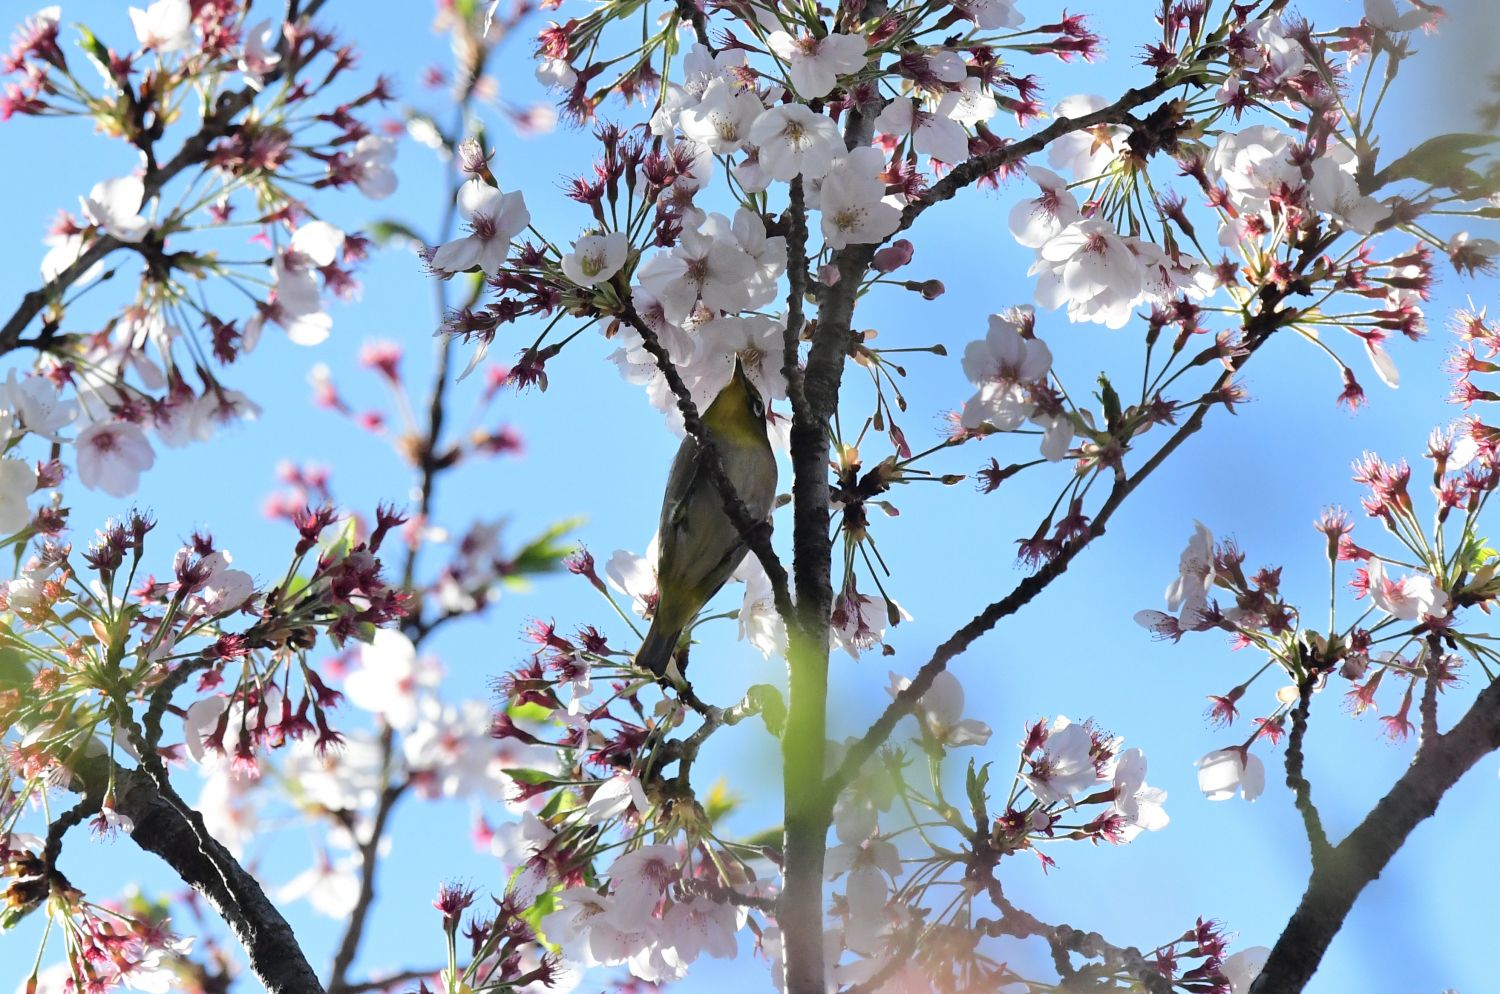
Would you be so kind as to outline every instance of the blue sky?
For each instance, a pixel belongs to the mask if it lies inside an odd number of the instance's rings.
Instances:
[[[1130,618],[1140,608],[1157,607],[1195,518],[1240,542],[1253,564],[1284,565],[1287,596],[1321,618],[1328,574],[1312,521],[1329,502],[1358,508],[1347,465],[1365,449],[1417,459],[1430,427],[1452,418],[1441,361],[1452,340],[1445,317],[1467,299],[1490,304],[1496,286],[1442,273],[1427,342],[1392,346],[1404,383],[1393,393],[1358,366],[1372,403],[1355,416],[1335,407],[1337,370],[1310,346],[1287,338],[1271,342],[1246,373],[1253,401],[1232,418],[1222,414],[1131,499],[1102,540],[1032,606],[977,643],[954,667],[969,692],[969,712],[996,729],[986,755],[1006,768],[1027,722],[1044,715],[1092,717],[1149,755],[1151,783],[1169,790],[1170,827],[1125,847],[1055,849],[1060,866],[1045,878],[1032,860],[1018,860],[1005,878],[1012,897],[1037,914],[1146,947],[1175,936],[1200,915],[1223,919],[1245,944],[1270,944],[1301,894],[1307,851],[1275,756],[1267,755],[1271,783],[1261,801],[1209,803],[1196,791],[1193,760],[1235,739],[1203,723],[1204,694],[1226,692],[1255,666],[1210,635],[1157,645]],[[305,375],[314,362],[327,362],[357,408],[382,402],[378,383],[353,369],[361,342],[389,338],[406,346],[409,382],[423,384],[433,328],[432,289],[409,253],[381,254],[363,273],[364,299],[336,310],[333,339],[317,349],[297,349],[273,331],[231,380],[266,407],[261,419],[208,446],[160,453],[137,498],[160,518],[155,550],[164,568],[176,537],[207,526],[247,569],[269,578],[283,567],[290,529],[260,516],[279,460],[328,464],[339,500],[368,513],[377,500],[406,500],[412,480],[384,443],[312,405]],[[455,530],[474,518],[505,518],[516,541],[563,517],[586,516],[576,535],[602,559],[617,547],[643,551],[652,533],[665,469],[677,444],[653,409],[602,360],[612,345],[585,338],[551,366],[549,391],[503,395],[497,411],[526,436],[525,454],[460,470],[439,496],[438,517]],[[1500,759],[1489,758],[1461,783],[1358,904],[1309,991],[1408,994],[1492,990],[1489,924],[1469,910],[1490,901],[1500,874],[1489,859]],[[830,724],[835,738],[860,731],[883,702],[887,667],[911,673],[936,643],[1019,580],[1013,540],[1030,533],[1064,477],[1047,468],[984,497],[968,486],[911,488],[892,494],[903,516],[877,525],[881,550],[894,573],[889,590],[915,618],[891,634],[892,659],[835,657]],[[884,347],[949,343],[950,358],[910,355],[905,428],[915,449],[936,439],[942,412],[961,404],[968,390],[956,358],[963,342],[983,334],[986,314],[1030,299],[1029,256],[1005,235],[1005,215],[1018,190],[972,194],[921,219],[909,278],[942,278],[949,292],[933,303],[895,290],[873,301],[856,323],[879,329]],[[439,963],[443,951],[431,894],[445,877],[499,887],[495,863],[469,851],[469,805],[408,802],[398,813],[360,970]],[[40,238],[52,214],[97,181],[129,170],[127,150],[76,121],[14,119],[4,126],[0,174],[8,222],[0,301],[35,287]],[[1473,20],[1484,0],[1465,0],[1443,38],[1425,40],[1385,118],[1388,155],[1444,130],[1468,129],[1482,71],[1495,68]],[[486,696],[488,681],[521,658],[520,626],[533,615],[620,629],[587,585],[563,576],[501,601],[483,619],[451,628],[433,643],[447,670],[446,697]],[[1406,764],[1412,747],[1385,743],[1372,716],[1353,721],[1327,702],[1310,735],[1308,770],[1332,835],[1351,828]],[[329,15],[362,50],[362,72],[392,71],[404,96],[433,109],[415,79],[422,66],[447,63],[447,40],[431,35],[426,3],[369,7],[334,1]],[[494,168],[504,189],[525,189],[537,228],[565,239],[586,223],[586,211],[558,194],[558,163],[581,170],[589,143],[563,130],[551,136],[501,141]],[[1153,1],[1113,2],[1093,23],[1109,42],[1108,61],[1096,66],[1039,65],[1051,101],[1075,92],[1111,93],[1144,78],[1133,55],[1151,33]],[[777,819],[757,798],[779,796],[773,740],[746,726],[712,740],[699,764],[704,784],[721,772],[747,804],[735,823],[749,833]],[[1138,370],[1139,324],[1114,332],[1044,313],[1036,325],[1071,384],[1087,384],[1100,369]],[[426,231],[440,210],[442,168],[425,148],[405,141],[398,160],[402,189],[380,205],[346,197],[327,216],[351,229],[378,217],[399,217]],[[149,857],[125,844],[73,839],[62,868],[93,894],[105,895],[131,881],[162,888],[169,883]],[[729,640],[726,626],[699,691],[726,704],[753,683],[782,681],[779,665]],[[82,20],[120,46],[130,38],[122,4],[98,1],[65,5],[65,20]],[[261,854],[268,878],[284,881],[310,861],[296,831],[279,833]],[[523,44],[508,49],[498,66],[503,94],[522,103],[538,98]],[[0,991],[9,991],[28,968],[36,922],[0,943]],[[298,905],[289,911],[316,963],[326,962],[337,925]],[[964,473],[1030,442],[988,439],[929,467]],[[74,489],[77,541],[122,504]],[[1357,17],[1357,2],[1324,0],[1296,5],[1317,24]],[[682,988],[709,991],[747,968],[708,962]],[[524,327],[494,346],[501,357],[515,354],[536,331]],[[1048,21],[1060,4],[1024,0],[1029,22]],[[1268,713],[1270,688],[1257,684],[1246,713]],[[121,298],[123,284],[96,291],[95,307]],[[5,2],[5,21],[17,21],[30,5]],[[1381,541],[1363,522],[1355,537]]]

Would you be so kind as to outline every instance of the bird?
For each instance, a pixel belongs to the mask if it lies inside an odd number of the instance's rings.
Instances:
[[[701,444],[691,433],[682,442],[669,472],[660,515],[657,565],[658,600],[647,633],[635,658],[637,665],[660,678],[667,675],[684,629],[726,582],[747,553],[747,545],[724,509],[724,500],[703,463]],[[726,475],[753,519],[764,520],[770,513],[776,495],[777,465],[768,436],[763,399],[737,357],[730,380],[701,415],[702,425],[719,452]]]

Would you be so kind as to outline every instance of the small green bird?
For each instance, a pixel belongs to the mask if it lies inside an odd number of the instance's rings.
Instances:
[[[636,664],[660,676],[666,674],[684,629],[730,577],[748,549],[725,511],[723,499],[701,462],[699,442],[691,434],[683,440],[670,470],[660,517],[657,574],[659,597],[647,634],[636,657]],[[730,381],[700,416],[706,430],[719,451],[727,476],[752,516],[762,520],[769,515],[776,494],[777,466],[767,434],[764,403],[737,359]]]

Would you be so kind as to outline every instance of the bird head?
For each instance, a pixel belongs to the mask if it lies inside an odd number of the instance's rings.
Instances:
[[[766,434],[766,418],[763,397],[747,373],[740,358],[736,357],[731,378],[703,413],[703,422],[716,434],[733,440],[742,435],[747,439],[764,439]]]

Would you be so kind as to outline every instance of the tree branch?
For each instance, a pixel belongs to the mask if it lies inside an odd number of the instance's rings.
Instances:
[[[1191,436],[1199,431],[1222,390],[1272,334],[1284,316],[1274,313],[1284,294],[1275,290],[1264,300],[1261,312],[1251,321],[1252,334],[1234,368],[1221,374],[1210,391],[1198,404],[1192,415],[1134,474],[1117,480],[1082,538],[1066,546],[1061,553],[1024,579],[1003,599],[990,604],[942,644],[854,746],[850,748],[838,770],[825,782],[823,794],[830,808],[840,792],[852,781],[861,767],[888,738],[898,722],[913,711],[917,702],[951,661],[1002,620],[1025,606],[1067,570],[1074,558],[1103,533],[1109,521],[1128,496]]]
[[[228,851],[203,829],[201,815],[177,798],[167,796],[144,770],[115,768],[115,810],[132,821],[131,838],[141,848],[162,858],[183,881],[204,896],[245,949],[252,971],[269,994],[322,994],[323,988],[306,959],[291,928],[255,880]],[[108,760],[104,758],[79,769],[79,780],[87,798],[97,803],[109,779]]]
[[[1303,678],[1299,686],[1299,700],[1291,715],[1292,722],[1285,757],[1286,784],[1293,793],[1295,805],[1302,817],[1314,867],[1318,866],[1327,855],[1331,847],[1318,810],[1311,797],[1311,786],[1304,773],[1304,745],[1314,677],[1309,675]]]
[[[210,144],[228,133],[233,119],[254,102],[259,92],[247,86],[240,90],[221,93],[212,112],[206,115],[198,132],[186,139],[176,154],[164,165],[148,169],[143,179],[143,202],[148,201],[183,170],[207,160]],[[0,356],[17,348],[24,330],[50,300],[56,300],[94,265],[123,244],[110,236],[100,234],[74,263],[38,289],[26,293],[13,313],[0,328]],[[291,62],[293,56],[286,29],[302,17],[316,13],[326,0],[310,0],[303,11],[299,0],[287,0],[284,10],[282,38],[278,47],[282,60],[266,74],[263,84],[267,86],[289,72],[293,75],[298,67]]]
[[[903,211],[898,233],[908,228],[925,211],[936,204],[952,198],[963,189],[989,174],[1038,152],[1057,139],[1071,133],[1104,124],[1118,124],[1129,120],[1131,110],[1159,97],[1175,87],[1193,81],[1195,72],[1180,76],[1168,74],[1142,87],[1129,89],[1114,103],[1097,111],[1076,118],[1058,117],[1048,126],[1028,137],[967,160],[958,165],[917,199],[908,204]]]
[[[1306,986],[1363,888],[1378,877],[1418,824],[1434,814],[1443,795],[1481,759],[1500,747],[1500,685],[1498,681],[1482,690],[1463,718],[1446,734],[1424,740],[1407,771],[1355,829],[1314,868],[1302,900],[1280,936],[1249,994],[1299,994]]]
[[[406,789],[407,783],[388,783],[381,792],[368,837],[360,846],[361,862],[360,888],[355,907],[350,913],[345,931],[335,955],[329,975],[328,994],[351,994],[354,989],[346,981],[347,974],[354,961],[363,937],[365,923],[375,896],[374,881],[379,861],[379,849],[391,812]],[[393,753],[394,733],[388,726],[382,734],[383,768],[388,776]]]

